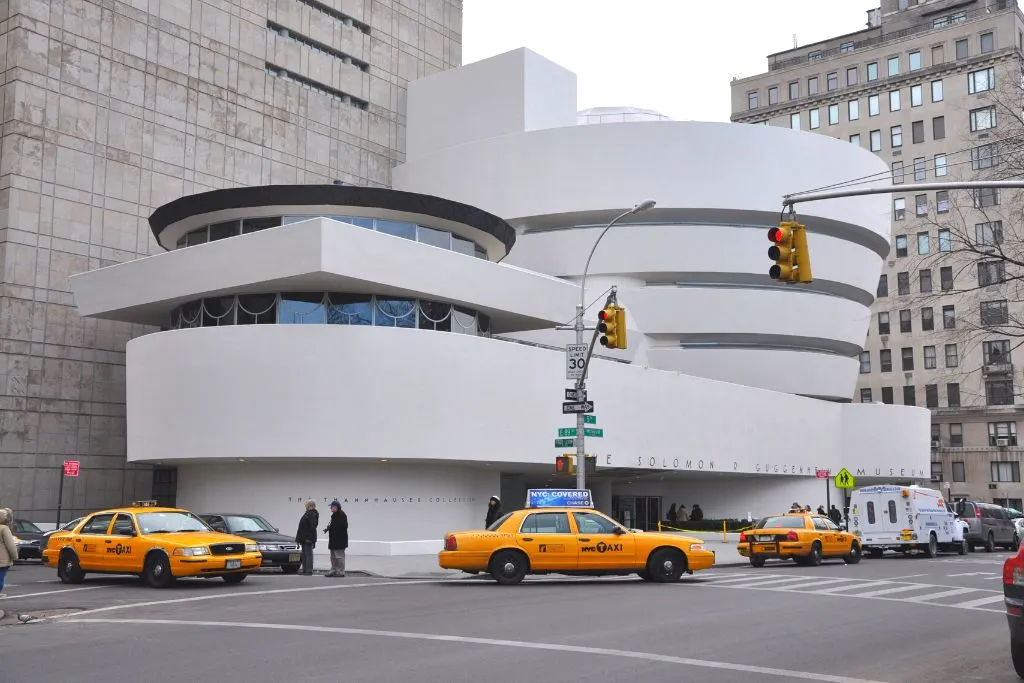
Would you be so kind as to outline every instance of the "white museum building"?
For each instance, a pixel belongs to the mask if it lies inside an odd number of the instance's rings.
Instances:
[[[640,109],[577,111],[575,75],[528,50],[518,50],[414,82],[408,90],[406,162],[393,170],[393,189],[334,185],[231,188],[184,197],[154,211],[150,227],[167,252],[75,276],[70,283],[81,315],[158,326],[127,344],[127,459],[175,472],[172,501],[185,508],[259,513],[289,531],[302,513],[302,500],[341,500],[349,516],[354,553],[398,554],[436,551],[445,530],[482,527],[488,498],[499,493],[508,508],[522,504],[527,487],[573,486],[575,480],[554,475],[557,431],[576,422],[562,411],[566,345],[575,333],[556,329],[573,320],[585,261],[599,233],[612,218],[649,197],[658,204],[612,227],[592,258],[583,294],[591,327],[611,285],[628,314],[628,350],[596,352],[587,383],[601,437],[587,439],[587,451],[597,456],[597,471],[587,479],[598,506],[636,528],[653,528],[671,504],[700,505],[708,518],[743,518],[782,511],[792,503],[825,504],[825,485],[814,470],[848,468],[862,483],[926,480],[930,472],[930,411],[918,407],[851,403],[875,291],[890,238],[886,195],[803,204],[798,219],[808,226],[815,281],[806,285],[781,286],[768,278],[767,229],[778,222],[783,194],[887,171],[875,154],[826,136],[766,126],[673,121]]]

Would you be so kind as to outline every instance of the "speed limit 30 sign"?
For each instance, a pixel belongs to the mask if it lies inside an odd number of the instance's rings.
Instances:
[[[588,348],[588,344],[570,344],[566,346],[566,380],[577,380],[583,377],[586,363],[586,356]]]

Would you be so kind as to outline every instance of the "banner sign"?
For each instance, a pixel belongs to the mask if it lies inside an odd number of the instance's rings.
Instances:
[[[528,489],[527,494],[526,508],[560,507],[570,507],[589,508],[593,507],[590,490],[567,489]]]

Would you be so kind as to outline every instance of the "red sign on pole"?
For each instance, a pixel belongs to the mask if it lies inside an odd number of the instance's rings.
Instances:
[[[80,469],[80,461],[75,461],[69,460],[63,462],[63,476],[78,477]]]
[[[830,470],[824,469],[816,469],[816,478],[821,479],[825,479],[829,478],[830,474]]]

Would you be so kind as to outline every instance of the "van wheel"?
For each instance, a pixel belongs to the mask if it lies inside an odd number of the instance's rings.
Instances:
[[[984,548],[987,553],[993,552],[995,548],[994,535],[990,531],[986,539]]]
[[[810,552],[805,561],[807,566],[817,566],[821,564],[822,558],[822,549],[821,544],[816,540],[811,547]]]
[[[852,542],[849,554],[843,557],[845,564],[855,564],[859,563],[862,557],[862,553],[859,545],[855,542]]]
[[[930,533],[928,543],[925,549],[925,556],[929,558],[935,558],[938,553],[938,544],[936,535],[934,533]]]

